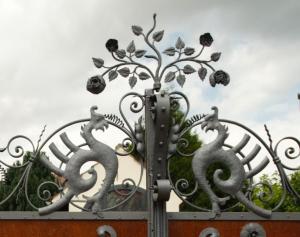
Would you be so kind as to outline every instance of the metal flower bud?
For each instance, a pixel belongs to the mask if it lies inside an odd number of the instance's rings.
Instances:
[[[109,52],[114,52],[118,50],[118,41],[115,39],[109,39],[106,43],[105,47],[106,45],[106,47]]]
[[[212,37],[210,34],[211,33],[206,33],[202,35],[201,35],[199,39],[201,45],[205,47],[210,47],[213,42],[213,38]]]
[[[100,76],[94,76],[88,79],[86,87],[86,89],[90,92],[94,94],[98,94],[102,92],[105,89],[106,85],[105,81],[102,76],[98,75]]]
[[[216,84],[224,84],[222,85],[226,86],[228,85],[230,81],[230,77],[229,74],[222,70],[219,70],[214,72],[210,75],[209,80],[212,87],[215,87]]]

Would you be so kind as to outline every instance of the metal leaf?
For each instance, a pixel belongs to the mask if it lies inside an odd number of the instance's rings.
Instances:
[[[196,70],[190,65],[185,65],[183,69],[183,72],[186,74],[190,74],[195,72]]]
[[[126,55],[126,51],[123,49],[119,50],[117,50],[116,53],[117,57],[121,59],[123,59]]]
[[[176,51],[175,52],[175,48],[174,47],[170,47],[168,48],[164,51],[162,52],[165,54],[169,56],[174,56]]]
[[[139,79],[142,80],[146,80],[150,78],[150,77],[147,73],[143,72],[142,71],[139,75]]]
[[[129,79],[129,84],[132,89],[136,84],[137,82],[137,78],[135,76],[131,76]]]
[[[104,64],[104,60],[100,58],[92,58],[94,64],[97,68],[101,68]]]
[[[118,72],[113,70],[114,71],[110,71],[108,75],[109,81],[111,81],[117,78],[118,76]]]
[[[203,81],[205,78],[207,74],[207,69],[203,67],[202,67],[198,70],[198,74],[201,80]]]
[[[176,79],[177,81],[180,86],[183,87],[184,84],[186,79],[184,75],[180,74],[176,77]]]
[[[146,52],[146,50],[136,50],[135,55],[137,58],[140,58],[144,56]]]
[[[179,36],[178,38],[175,46],[177,49],[181,49],[185,47],[185,44]]]
[[[135,25],[133,25],[132,28],[133,33],[138,36],[141,34],[142,34],[143,30],[142,27]]]
[[[125,67],[118,70],[118,72],[119,72],[121,76],[126,77],[130,74],[130,69],[127,67]]]
[[[162,39],[164,34],[164,30],[156,32],[153,34],[153,39],[157,42],[158,42]]]
[[[126,50],[127,50],[128,53],[134,53],[135,49],[135,45],[133,39],[128,46]]]
[[[170,71],[170,72],[167,73],[165,77],[165,81],[164,79],[165,82],[170,82],[174,80],[175,78],[175,72]]]
[[[188,56],[193,54],[195,51],[195,49],[190,47],[186,47],[184,50],[184,54]]]
[[[216,62],[220,59],[221,53],[219,52],[214,52],[216,53],[212,53],[211,56],[211,60],[215,62]]]

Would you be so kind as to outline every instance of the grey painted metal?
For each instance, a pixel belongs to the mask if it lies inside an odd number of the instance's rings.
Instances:
[[[220,169],[216,170],[213,175],[213,179],[216,186],[225,193],[235,197],[250,210],[264,217],[270,217],[272,212],[261,208],[249,201],[241,191],[244,182],[247,178],[247,175],[240,159],[236,156],[236,152],[242,149],[246,145],[249,140],[249,136],[244,136],[240,143],[231,149],[225,151],[223,148],[225,141],[229,135],[228,132],[228,128],[221,124],[218,119],[218,107],[212,107],[213,113],[205,116],[201,126],[206,132],[210,130],[217,130],[218,134],[215,140],[208,144],[201,146],[195,153],[192,163],[193,171],[200,187],[209,197],[212,204],[212,210],[213,218],[221,213],[219,205],[223,205],[231,198],[227,197],[220,198],[216,195],[211,188],[206,177],[206,172],[210,164],[218,162],[223,163],[230,169],[230,177],[226,180],[221,179],[220,175],[224,172]],[[264,163],[260,163],[254,172],[259,172],[265,167]]]
[[[14,211],[15,212],[8,211],[0,212],[0,220],[121,220],[143,220],[147,221],[149,215],[148,211],[142,212],[133,211],[127,212],[128,211],[116,212],[102,212],[101,215],[96,215],[90,212],[55,212],[48,215],[41,216],[36,212],[32,212],[28,211],[24,212]],[[249,212],[225,212],[220,216],[215,218],[215,220],[234,221],[234,220],[241,221],[265,221],[266,219]],[[206,212],[168,212],[167,215],[169,221],[176,220],[193,220],[206,221],[210,218],[210,213]],[[273,212],[271,218],[268,220],[277,221],[300,221],[300,212]]]
[[[262,225],[261,225],[257,223],[249,223],[244,226],[243,227],[240,234],[240,237],[266,237],[266,233]]]
[[[168,223],[166,211],[166,204],[165,202],[168,198],[170,191],[171,191],[170,186],[166,185],[167,174],[166,169],[166,165],[168,153],[168,148],[169,140],[168,133],[170,125],[169,123],[170,119],[170,100],[169,96],[166,92],[162,91],[158,94],[154,94],[153,90],[146,90],[145,111],[145,121],[146,127],[145,131],[147,170],[148,210],[149,210],[148,233],[148,237],[161,237],[168,236]]]
[[[113,227],[112,227],[108,225],[105,225],[98,227],[96,233],[97,231],[98,237],[106,237],[108,235],[111,237],[117,237],[117,234]]]
[[[62,133],[60,136],[65,145],[73,152],[73,156],[69,158],[60,152],[53,143],[50,145],[50,149],[62,162],[66,164],[65,170],[58,170],[58,168],[53,168],[54,166],[47,158],[42,156],[40,160],[49,169],[58,175],[64,177],[67,181],[67,185],[68,191],[56,202],[43,208],[39,208],[39,212],[42,216],[58,210],[70,202],[74,195],[80,194],[88,190],[94,186],[97,180],[97,172],[92,167],[88,172],[92,176],[88,179],[82,179],[80,173],[81,168],[87,161],[95,161],[103,165],[105,172],[105,177],[101,187],[97,193],[92,197],[86,198],[88,203],[92,202],[92,211],[97,212],[101,210],[101,201],[103,197],[113,183],[117,173],[118,167],[118,161],[115,152],[108,146],[96,140],[92,134],[92,130],[96,130],[100,129],[103,130],[109,126],[104,116],[95,112],[98,107],[94,106],[90,108],[91,118],[87,124],[81,127],[81,135],[86,142],[90,150],[84,150],[72,143],[67,136],[66,133]]]
[[[199,236],[200,237],[220,237],[219,231],[215,228],[211,227],[207,227],[209,228],[204,228],[206,229],[202,230]]]
[[[86,211],[93,211],[96,219],[115,216],[107,211],[121,206],[136,194],[143,176],[143,161],[147,163],[146,169],[148,214],[131,214],[135,217],[148,218],[148,237],[166,237],[168,233],[168,219],[177,218],[220,219],[221,211],[225,211],[241,203],[251,211],[265,218],[279,218],[275,212],[271,217],[271,211],[276,211],[282,205],[288,193],[300,201],[300,196],[289,182],[286,170],[299,170],[300,167],[291,167],[281,161],[279,148],[284,140],[296,145],[287,148],[284,153],[286,159],[295,159],[300,157],[300,140],[293,137],[286,137],[280,140],[274,145],[269,129],[265,126],[269,141],[269,145],[250,128],[235,121],[218,118],[218,109],[213,106],[213,114],[197,114],[187,119],[190,106],[187,96],[177,91],[167,93],[161,89],[161,83],[175,81],[182,87],[189,75],[197,71],[201,81],[206,78],[208,69],[212,71],[208,81],[213,88],[218,84],[226,86],[230,81],[229,74],[221,70],[215,70],[211,63],[218,61],[222,53],[213,53],[208,60],[199,59],[205,48],[212,44],[213,38],[208,32],[198,38],[202,49],[198,50],[187,46],[179,36],[174,46],[165,49],[161,54],[156,44],[161,41],[164,35],[164,30],[156,31],[156,15],[154,14],[152,27],[145,33],[142,27],[135,25],[131,28],[136,36],[142,37],[149,50],[137,49],[133,40],[126,49],[119,49],[117,40],[109,39],[105,45],[117,64],[108,67],[102,58],[92,58],[95,66],[104,71],[88,80],[87,87],[88,91],[97,94],[102,92],[106,86],[105,80],[113,81],[120,75],[125,78],[129,78],[129,85],[133,88],[138,80],[153,79],[153,89],[147,89],[143,95],[135,92],[129,92],[122,97],[119,103],[120,119],[116,114],[103,115],[95,113],[96,107],[91,107],[91,118],[73,121],[58,128],[42,142],[45,126],[40,135],[36,145],[28,137],[21,135],[14,136],[0,152],[7,151],[12,158],[22,158],[26,150],[31,152],[31,158],[20,166],[13,166],[1,160],[1,165],[12,168],[24,168],[24,171],[15,187],[7,197],[0,201],[0,205],[6,202],[18,191],[24,191],[27,202],[42,214],[49,214],[41,219],[51,217],[51,213],[68,203]],[[124,156],[131,154],[136,151],[140,157],[141,168],[139,180],[136,184],[132,179],[123,179],[122,186],[129,182],[132,188],[125,199],[110,207],[102,207],[103,196],[112,188],[120,194],[114,182],[118,169],[117,155]],[[31,202],[28,192],[28,180],[34,163],[38,158],[49,169],[66,180],[65,185],[47,181],[40,184],[37,190],[37,197],[44,201],[51,201],[51,192],[42,188],[50,184],[57,188],[60,200],[45,207],[37,207]],[[272,187],[265,183],[255,183],[253,177],[260,172],[269,164],[271,159],[280,174],[283,191],[279,203],[271,210],[265,210],[255,205],[252,201],[256,188],[262,186],[269,191],[258,194],[259,201],[266,202],[271,199],[273,192]],[[106,173],[104,181],[98,192],[91,197],[87,197],[87,208],[82,208],[71,201],[72,197],[89,189],[96,184],[97,174],[93,169],[88,170],[91,176],[88,180],[83,180],[79,172],[82,165],[89,161],[96,161],[104,166]],[[189,141],[184,138],[185,134],[198,125],[206,130],[217,131],[217,139],[187,155],[180,149],[189,147]],[[122,142],[122,152],[112,149],[94,138],[91,131],[107,128],[110,124],[125,134],[126,138]],[[170,163],[175,159],[182,156],[191,157],[195,180],[180,178],[173,182],[170,170]],[[166,203],[169,199],[171,188],[182,201],[198,210],[209,212],[213,215],[200,213],[166,213]],[[232,173],[226,181],[219,178],[223,171],[219,169],[214,172],[213,181],[217,188],[228,196],[218,197],[207,182],[206,175],[207,167],[214,162],[222,162]],[[85,143],[79,145],[73,144],[63,129],[86,122],[80,131]],[[229,131],[225,124],[236,126],[246,133],[237,145],[226,144]],[[211,210],[197,205],[188,200],[199,191],[207,193],[212,204]],[[125,115],[124,102],[133,96],[134,101],[128,106],[132,113],[138,114],[144,110],[144,119],[141,115],[133,127]],[[48,160],[42,150],[50,142],[49,148],[62,164],[58,167]],[[57,134],[70,151],[65,156],[51,140]],[[181,121],[171,121],[171,112],[179,108],[183,103],[186,108]],[[253,168],[250,164],[258,155],[262,148],[267,151],[269,157],[265,157]],[[248,154],[244,155],[243,150],[251,139],[259,141]],[[141,62],[140,57],[156,62],[156,68],[152,70]],[[229,219],[239,215],[239,219],[253,218],[252,214],[224,214]],[[26,141],[30,148],[26,149],[20,145],[15,146],[13,153],[12,144],[19,139]],[[223,210],[221,206],[234,196],[237,200],[233,205]],[[164,66],[162,53],[170,57],[177,56]],[[4,168],[0,166],[0,171],[4,184],[6,176]],[[249,181],[249,187],[244,193],[242,190],[244,181]],[[86,219],[91,214],[82,214]],[[59,217],[64,214],[52,214]],[[83,145],[89,150],[82,150]],[[189,186],[194,182],[194,187]],[[182,190],[192,190],[187,192]]]
[[[158,91],[160,90],[162,82],[168,83],[175,80],[181,88],[185,84],[186,78],[192,74],[198,72],[199,79],[205,80],[209,70],[211,73],[208,79],[211,86],[214,87],[219,83],[225,86],[229,84],[230,78],[229,74],[222,70],[215,70],[212,64],[220,59],[221,53],[213,53],[209,59],[201,59],[203,51],[212,44],[213,40],[212,36],[208,33],[203,34],[199,38],[201,49],[195,49],[187,46],[180,36],[174,45],[165,49],[162,53],[156,45],[163,39],[164,34],[164,30],[155,31],[157,25],[155,13],[153,16],[153,26],[146,32],[141,26],[133,25],[132,30],[134,34],[143,40],[147,49],[141,48],[137,49],[134,40],[130,42],[126,49],[119,49],[118,40],[114,39],[109,39],[106,44],[107,50],[111,53],[112,57],[117,63],[111,66],[105,64],[105,61],[101,58],[93,58],[94,65],[102,72],[100,74],[92,77],[87,80],[87,88],[91,93],[98,94],[102,92],[106,86],[105,79],[107,78],[109,82],[117,80],[119,76],[121,76],[128,79],[129,86],[132,88],[137,84],[137,80],[142,80],[153,79],[153,90]],[[156,64],[155,70],[151,70],[148,66],[141,63],[140,58],[151,60]],[[169,57],[177,56],[168,63],[164,62],[163,54]]]
[[[168,201],[170,198],[171,190],[172,188],[169,180],[167,179],[162,179],[164,180],[159,179],[155,181],[154,186],[153,200],[156,201]]]

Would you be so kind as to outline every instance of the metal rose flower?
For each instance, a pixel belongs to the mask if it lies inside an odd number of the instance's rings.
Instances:
[[[200,44],[205,47],[207,47],[211,46],[212,42],[213,44],[213,39],[211,35],[209,34],[211,33],[206,33],[200,36]]]
[[[115,39],[109,39],[106,43],[105,47],[106,45],[106,47],[109,52],[114,52],[118,50],[118,41]]]
[[[228,85],[230,81],[230,77],[229,74],[222,70],[218,70],[214,72],[210,75],[209,80],[212,87],[215,87],[216,84],[224,84],[222,85],[226,86]]]
[[[105,89],[106,85],[105,81],[102,76],[98,75],[100,76],[94,76],[88,79],[86,87],[86,89],[90,92],[94,94],[98,94],[102,92]]]

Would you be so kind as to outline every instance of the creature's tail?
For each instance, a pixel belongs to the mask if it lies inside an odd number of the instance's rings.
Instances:
[[[241,191],[240,191],[236,193],[235,196],[240,202],[244,204],[247,208],[253,212],[258,215],[266,218],[270,218],[272,213],[270,210],[267,210],[260,207],[249,201]]]
[[[213,175],[213,179],[216,186],[221,190],[226,193],[233,195],[240,190],[243,184],[244,170],[240,169],[240,167],[236,167],[232,166],[231,170],[230,168],[231,173],[229,178],[226,181],[219,177],[223,174],[223,170],[219,169],[216,170]]]

